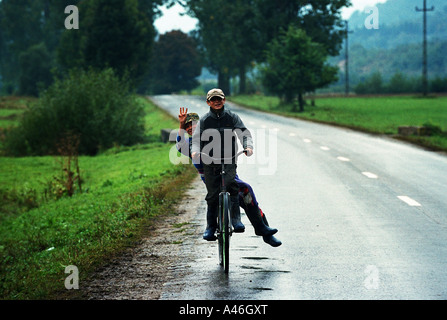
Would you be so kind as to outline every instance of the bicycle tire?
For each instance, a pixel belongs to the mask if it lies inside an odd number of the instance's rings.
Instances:
[[[228,273],[229,269],[229,258],[230,238],[231,234],[230,217],[230,197],[228,192],[226,193],[221,193],[219,196],[219,212],[218,221],[219,231],[218,238],[219,256],[219,260],[220,264],[223,268],[225,273]]]
[[[222,267],[223,265],[223,237],[223,232],[221,231],[223,227],[222,218],[223,217],[221,213],[222,213],[223,199],[223,193],[219,194],[219,199],[218,220],[218,228],[217,233],[218,243],[219,263]]]

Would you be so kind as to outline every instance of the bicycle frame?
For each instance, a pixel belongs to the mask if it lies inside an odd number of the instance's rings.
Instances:
[[[217,236],[218,240],[219,261],[221,266],[223,266],[225,274],[229,272],[229,254],[230,238],[233,232],[231,223],[230,210],[230,195],[228,191],[227,193],[225,182],[225,160],[233,160],[246,151],[241,151],[234,156],[230,158],[223,158],[221,159],[213,158],[203,153],[199,153],[205,156],[214,161],[221,161],[221,168],[220,172],[221,178],[221,191],[219,194],[218,224]]]
[[[246,150],[244,150],[237,153],[237,154],[232,157],[228,158],[217,158],[211,157],[208,155],[202,152],[199,153],[199,154],[204,156],[207,158],[212,160],[213,161],[217,161],[221,162],[221,170],[220,175],[222,176],[221,193],[224,192],[226,192],[225,179],[225,161],[231,161],[234,159],[238,158],[242,153],[246,153]]]

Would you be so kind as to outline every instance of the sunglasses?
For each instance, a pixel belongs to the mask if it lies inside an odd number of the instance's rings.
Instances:
[[[217,102],[218,101],[222,101],[223,99],[219,97],[213,97],[208,101]]]

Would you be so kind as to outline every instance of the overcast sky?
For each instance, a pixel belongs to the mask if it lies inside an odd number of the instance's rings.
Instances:
[[[180,5],[176,5],[168,10],[162,8],[163,16],[159,18],[155,21],[155,26],[160,34],[173,30],[181,30],[186,33],[194,29],[196,25],[196,20],[186,15],[182,16],[179,14],[185,10]],[[366,6],[373,6],[378,3],[383,3],[388,0],[351,0],[353,5],[349,8],[342,11],[342,15],[344,19],[349,18],[352,13],[357,10],[363,11]]]

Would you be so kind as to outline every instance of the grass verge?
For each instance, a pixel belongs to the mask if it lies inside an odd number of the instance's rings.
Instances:
[[[60,170],[57,159],[53,157],[30,157],[18,158],[0,157],[0,275],[0,298],[5,299],[55,299],[61,292],[66,293],[64,282],[66,277],[65,266],[74,265],[79,269],[81,282],[92,271],[106,260],[137,241],[145,233],[155,217],[172,213],[185,188],[197,174],[192,166],[175,166],[170,163],[168,155],[172,145],[154,142],[125,148],[117,146],[95,157],[79,156],[79,163],[83,185],[83,193],[77,192],[71,197],[64,197],[58,200],[50,199],[44,196],[47,184]],[[153,141],[160,128],[177,126],[177,122],[145,99],[147,132]]]
[[[229,100],[249,108],[317,122],[341,126],[370,133],[383,134],[406,140],[433,150],[442,151],[447,151],[447,97],[430,97],[426,98],[407,96],[347,97],[315,98],[315,106],[307,105],[302,113],[293,113],[291,105],[281,105],[279,98],[260,95],[241,95],[228,98]],[[398,136],[398,126],[423,126],[423,124],[439,128],[441,132],[430,136],[414,136],[404,137]]]

